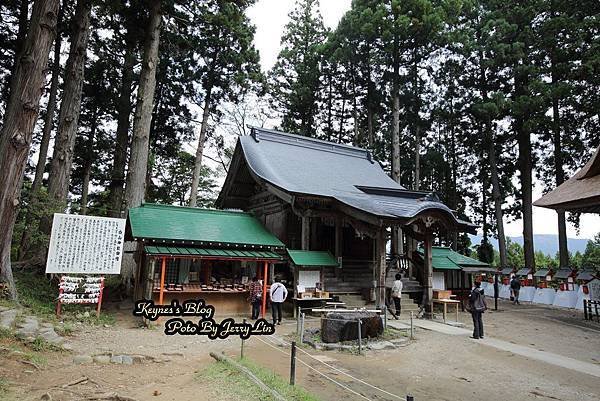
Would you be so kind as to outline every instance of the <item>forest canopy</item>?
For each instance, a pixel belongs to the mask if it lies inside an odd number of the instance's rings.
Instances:
[[[9,228],[0,235],[2,277],[6,280],[11,260],[42,264],[53,211],[120,217],[143,201],[204,207],[212,205],[227,169],[236,136],[247,134],[248,123],[370,149],[393,179],[409,189],[435,192],[458,215],[479,225],[484,238],[475,253],[482,260],[504,266],[516,263],[531,267],[542,264],[574,265],[597,264],[598,238],[590,242],[589,256],[569,255],[566,238],[566,220],[577,226],[580,215],[557,213],[560,247],[558,260],[546,260],[536,253],[533,245],[532,190],[537,181],[548,191],[570,178],[600,144],[600,2],[593,0],[355,0],[335,29],[325,28],[317,0],[297,0],[281,39],[281,50],[272,69],[263,72],[254,42],[255,29],[246,13],[256,0],[183,2],[176,0],[122,0],[107,2],[92,0],[7,0],[0,5],[0,113],[2,124],[0,147],[0,219]],[[524,243],[521,256],[516,259],[514,245],[505,241],[504,222],[522,219]],[[471,245],[467,235],[451,235],[437,240],[468,254]],[[28,97],[24,109],[14,93],[26,93]],[[492,236],[500,241],[496,254],[489,241]]]

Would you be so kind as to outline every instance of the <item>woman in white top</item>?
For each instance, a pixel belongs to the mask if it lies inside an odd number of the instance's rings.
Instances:
[[[401,280],[401,276],[398,272],[395,276],[395,280],[391,291],[391,295],[393,299],[395,307],[395,318],[398,319],[400,315],[401,311],[401,293],[403,288],[403,284]]]

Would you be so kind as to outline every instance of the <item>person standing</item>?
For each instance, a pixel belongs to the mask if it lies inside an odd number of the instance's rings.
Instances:
[[[285,300],[287,296],[288,292],[285,286],[281,282],[279,278],[275,278],[275,283],[271,285],[269,293],[271,301],[273,324],[281,324],[282,316],[282,305]]]
[[[481,282],[475,282],[475,286],[469,295],[469,301],[470,311],[472,315],[474,329],[472,339],[484,339],[484,331],[483,324],[482,315],[487,308],[485,300],[484,291],[480,288]]]
[[[249,301],[252,307],[252,319],[255,320],[259,317],[261,303],[262,297],[262,286],[258,279],[258,277],[254,276],[249,286]]]
[[[517,304],[520,305],[519,300],[519,294],[521,286],[520,280],[518,279],[516,275],[514,275],[510,283],[510,287],[513,294],[513,304]]]
[[[394,303],[395,309],[395,319],[398,320],[401,313],[401,295],[403,287],[403,283],[401,280],[401,274],[397,273],[395,276],[395,280],[392,287],[391,291],[391,295]]]

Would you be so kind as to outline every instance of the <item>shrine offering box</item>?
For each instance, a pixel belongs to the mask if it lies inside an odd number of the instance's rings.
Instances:
[[[433,299],[450,299],[451,291],[449,290],[433,290]]]

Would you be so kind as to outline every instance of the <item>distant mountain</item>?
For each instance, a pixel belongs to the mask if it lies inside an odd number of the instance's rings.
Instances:
[[[558,251],[558,236],[551,234],[539,234],[534,236],[534,248],[536,252],[541,251],[545,254],[555,256]],[[580,252],[584,254],[588,239],[568,238],[568,246],[569,252],[573,253]],[[470,238],[473,245],[481,243],[482,236],[476,235],[469,235]],[[517,237],[509,237],[511,241],[518,243],[523,246],[523,236]],[[491,238],[490,241],[496,250],[498,249],[498,242],[496,238]]]

